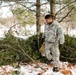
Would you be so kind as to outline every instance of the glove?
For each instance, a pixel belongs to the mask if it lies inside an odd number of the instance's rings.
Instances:
[[[44,43],[43,43],[40,48],[39,50],[41,53],[44,52],[45,47]]]

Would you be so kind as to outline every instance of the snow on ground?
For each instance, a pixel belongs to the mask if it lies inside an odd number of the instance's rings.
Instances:
[[[12,72],[16,70],[11,66],[7,65],[8,66],[1,66],[0,69],[0,75],[12,75]]]
[[[69,64],[68,62],[62,62],[61,65],[62,63],[61,68],[59,68],[58,72],[54,72],[52,71],[53,65],[49,65],[42,63],[38,62],[37,64],[41,67],[45,69],[47,71],[45,71],[38,67],[34,64],[30,64],[29,66],[29,64],[24,66],[21,66],[20,71],[20,75],[24,74],[25,75],[76,75],[76,65]]]
[[[5,35],[4,34],[8,32],[6,31],[10,30],[6,27],[2,25],[0,25],[0,38],[4,38]]]
[[[18,71],[20,71],[20,74],[16,74],[19,75],[76,75],[76,65],[69,64],[68,62],[61,62],[62,66],[61,64],[61,68],[59,68],[58,72],[54,72],[52,71],[53,65],[54,64],[48,65],[44,63],[37,62],[38,65],[46,70],[47,71],[45,71],[37,66],[37,65],[33,63],[29,63],[26,65],[20,65],[20,69],[19,67]],[[4,66],[0,67],[0,75],[12,75],[12,72],[18,69],[14,69],[13,67],[8,65],[9,66]],[[16,75],[15,73],[14,75]]]

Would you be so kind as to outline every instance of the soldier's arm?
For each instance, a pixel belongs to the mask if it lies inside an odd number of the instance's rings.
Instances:
[[[58,40],[60,44],[63,44],[65,39],[64,38],[64,34],[62,29],[61,26],[58,26],[57,31]]]

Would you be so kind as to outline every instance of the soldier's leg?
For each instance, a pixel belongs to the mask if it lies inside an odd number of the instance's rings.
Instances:
[[[54,44],[51,48],[53,60],[53,63],[55,67],[60,67],[60,59],[59,61],[60,57],[60,53],[59,49],[58,44]]]
[[[50,49],[50,44],[46,42],[45,43],[45,55],[48,60],[52,60],[51,50]]]

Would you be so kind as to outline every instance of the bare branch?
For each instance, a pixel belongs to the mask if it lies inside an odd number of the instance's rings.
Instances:
[[[74,7],[62,18],[59,22],[59,23],[63,21],[72,11],[74,8]]]
[[[44,2],[46,3],[42,3],[41,5],[45,5],[50,3],[48,2]]]
[[[71,16],[76,14],[76,12],[69,15],[70,16]]]
[[[10,31],[13,27],[22,23],[22,22],[26,22],[24,19],[23,21],[16,23],[10,27],[11,28],[7,31]]]
[[[73,1],[69,3],[60,9],[55,15],[59,14],[58,13],[69,5],[75,2],[76,2],[76,0],[74,1]]]
[[[26,7],[28,6],[22,4],[18,2],[18,4],[19,4],[28,9],[31,11],[36,12],[35,10],[30,9],[30,7]]]
[[[21,48],[19,44],[16,46],[18,46],[21,51],[22,51],[25,56],[26,56],[34,63],[43,70],[46,71],[44,68],[37,64],[35,60],[31,57]]]
[[[35,4],[35,2],[29,2],[23,1],[19,3],[25,3],[23,2],[27,3],[30,3]]]
[[[21,1],[25,1],[23,0],[3,0],[1,1],[8,2],[12,2]]]

